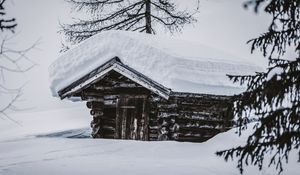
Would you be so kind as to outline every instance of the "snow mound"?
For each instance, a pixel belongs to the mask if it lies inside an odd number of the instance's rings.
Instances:
[[[157,82],[174,91],[182,92],[203,93],[225,95],[230,95],[239,93],[244,89],[237,85],[232,83],[225,74],[239,75],[242,74],[252,74],[256,71],[261,71],[261,68],[249,63],[243,62],[238,58],[234,56],[200,44],[169,38],[134,32],[122,31],[108,31],[96,35],[80,43],[62,55],[49,67],[50,83],[50,87],[53,95],[57,97],[57,92],[61,90],[103,64],[114,57],[119,57],[123,63],[145,75]]]
[[[195,143],[168,141],[160,142],[149,142],[129,140],[99,139],[67,139],[71,136],[77,133],[82,133],[83,129],[88,127],[90,118],[84,114],[87,109],[83,108],[61,109],[49,111],[45,111],[30,113],[22,113],[11,115],[12,118],[22,124],[22,128],[7,119],[0,122],[0,175],[46,175],[61,174],[65,175],[70,174],[74,175],[91,174],[136,175],[163,175],[167,174],[178,175],[221,175],[239,175],[236,161],[225,162],[223,158],[215,156],[215,152],[221,150],[230,148],[245,144],[249,135],[253,132],[253,124],[249,125],[247,130],[240,137],[235,133],[236,129],[232,129],[226,132],[222,133],[203,143]],[[273,166],[269,169],[267,165],[271,158],[270,154],[264,159],[265,165],[260,172],[257,167],[250,166],[245,168],[244,175],[274,175],[278,173]],[[297,163],[298,150],[292,150],[288,164],[284,161],[284,170],[282,175],[299,175],[299,163]],[[43,134],[45,137],[29,137]]]

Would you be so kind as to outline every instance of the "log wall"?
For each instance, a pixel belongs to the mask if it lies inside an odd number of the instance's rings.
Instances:
[[[206,95],[183,93],[173,93],[168,100],[161,99],[157,100],[153,100],[156,109],[156,113],[151,116],[153,123],[152,127],[157,129],[157,138],[151,138],[154,140],[166,140],[189,141],[201,142],[206,140],[221,132],[228,130],[232,125],[231,121],[232,119],[232,115],[230,112],[230,98],[225,96]]]
[[[90,110],[90,114],[94,117],[91,123],[92,131],[92,137],[97,138],[111,138],[120,139],[120,130],[120,122],[117,118],[119,109],[118,105],[121,98],[143,98],[147,101],[146,105],[139,105],[144,107],[141,120],[142,124],[128,125],[128,130],[135,130],[131,127],[143,127],[143,137],[133,137],[142,140],[148,140],[152,141],[167,140],[185,141],[202,142],[221,132],[228,130],[232,125],[232,115],[230,112],[230,97],[226,96],[209,95],[203,94],[179,93],[173,92],[170,96],[168,100],[164,99],[117,73],[113,72],[100,81],[92,84],[87,88],[76,95],[87,101],[87,106]]]

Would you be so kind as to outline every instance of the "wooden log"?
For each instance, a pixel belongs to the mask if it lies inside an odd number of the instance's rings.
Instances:
[[[105,104],[104,107],[106,109],[115,109],[117,105],[118,104]]]
[[[191,111],[196,112],[211,113],[219,113],[222,112],[214,108],[211,108],[199,105],[200,106],[190,105],[178,105],[178,111]]]
[[[221,100],[228,100],[232,98],[231,96],[219,95],[205,94],[191,93],[177,92],[173,92],[170,94],[170,98],[207,98]]]
[[[149,141],[160,141],[156,138],[153,138],[151,137],[150,136]]]
[[[104,133],[102,138],[109,139],[115,139],[114,134]]]
[[[97,110],[90,110],[90,115],[96,116],[100,116],[104,114],[103,111]]]
[[[149,129],[149,134],[157,134],[158,132],[158,130],[156,129]]]
[[[90,125],[91,125],[92,130],[91,135],[93,138],[100,138],[102,137],[101,132],[101,125],[99,120],[94,120],[96,119],[92,120]]]
[[[178,113],[178,115],[179,113],[178,118],[197,119],[202,120],[224,120],[224,116],[222,115],[213,113],[205,112],[202,111],[202,112],[182,110],[179,110]]]
[[[158,114],[158,118],[176,118],[178,115],[178,113],[171,112],[173,113],[165,112],[159,112]]]
[[[87,108],[91,109],[92,107],[92,102],[87,102],[86,104]]]
[[[183,118],[180,117],[176,118],[176,123],[178,123],[180,125],[196,125],[203,126],[208,125],[216,127],[219,126],[225,126],[227,124],[226,121],[222,120],[217,120],[203,119],[199,119]]]
[[[115,127],[116,124],[115,120],[113,120],[103,119],[102,121],[103,125],[107,125],[113,127]]]
[[[82,96],[92,96],[99,97],[103,96],[103,94],[109,95],[120,94],[150,94],[150,91],[147,89],[143,87],[130,88],[118,87],[114,88],[112,87],[109,89],[103,89],[105,90],[97,89],[99,90],[89,88],[85,90]]]
[[[111,131],[115,131],[115,127],[114,126],[106,125],[102,124],[102,129],[105,130]]]
[[[158,138],[158,133],[150,133],[149,136],[149,138]]]
[[[118,94],[106,94],[103,96],[104,100],[118,99],[119,99],[120,95]]]
[[[179,128],[179,132],[187,132],[202,133],[206,132],[209,133],[219,133],[220,131],[221,130],[211,127],[212,128],[204,127],[184,127],[180,126]]]
[[[99,102],[103,102],[103,98],[102,97],[88,96],[81,96],[81,98],[83,101],[92,102],[92,101]]]
[[[89,109],[93,108],[98,109],[102,109],[104,105],[104,104],[103,100],[102,102],[98,101],[88,101],[86,104],[86,105]]]
[[[81,96],[83,99],[87,99],[89,97],[103,98],[103,94],[100,92],[91,92],[88,90],[84,91],[83,90]]]
[[[104,122],[110,122],[110,123],[112,122],[116,122],[116,118],[113,118],[109,116],[104,115],[106,116],[103,115],[101,118]]]
[[[193,136],[180,136],[174,140],[177,140],[175,141],[186,142],[202,142],[206,141],[210,138],[212,137]]]
[[[96,84],[92,86],[91,85],[91,90],[98,90],[103,91],[108,90],[112,90],[120,88],[142,88],[142,86],[135,83],[127,82],[113,82],[115,83],[111,85],[105,84],[107,85],[102,85]]]
[[[179,106],[175,103],[167,104],[163,104],[159,103],[157,106],[158,108],[163,109],[175,109]]]

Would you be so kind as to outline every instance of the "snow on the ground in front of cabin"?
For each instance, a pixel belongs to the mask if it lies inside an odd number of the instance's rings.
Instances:
[[[244,74],[252,74],[256,71],[261,71],[261,68],[249,63],[243,62],[240,58],[206,46],[181,40],[135,32],[121,31],[110,31],[103,32],[92,37],[75,46],[58,58],[49,68],[50,75],[51,89],[54,96],[57,96],[57,92],[90,72],[112,58],[118,56],[123,63],[145,75],[157,82],[174,91],[228,95],[239,93],[243,90],[238,84],[233,84],[225,74],[239,75]]]
[[[223,158],[217,157],[214,153],[219,150],[245,143],[247,135],[252,131],[251,127],[239,138],[235,132],[235,128],[229,131],[218,135],[206,142],[202,143],[193,143],[168,141],[164,142],[151,142],[120,140],[98,139],[74,139],[64,138],[64,135],[55,135],[58,137],[46,137],[47,134],[52,136],[63,131],[76,130],[76,128],[88,128],[90,117],[85,115],[84,109],[79,108],[77,109],[69,109],[12,115],[10,116],[22,124],[22,128],[8,121],[1,121],[0,130],[0,175],[14,175],[18,174],[27,175],[37,175],[70,174],[74,175],[85,174],[140,175],[161,175],[169,174],[176,175],[194,175],[198,174],[213,175],[238,175],[239,171],[236,168],[236,162],[225,162]],[[295,175],[299,173],[299,163],[296,163],[297,159],[297,152],[291,152],[290,156],[289,164],[285,165],[283,175]],[[257,167],[246,167],[245,174],[254,174],[273,175],[278,173],[273,168],[269,169],[264,167],[262,171],[258,171]],[[45,137],[32,137],[43,134]]]
[[[13,138],[21,138],[28,137],[39,134],[45,134],[51,132],[56,132],[68,130],[72,129],[85,128],[90,126],[88,125],[92,119],[87,108],[85,106],[78,108],[74,108],[58,109],[50,111],[30,112],[23,111],[19,113],[9,114],[9,117],[16,121],[15,123],[9,119],[4,117],[0,119],[0,141]]]

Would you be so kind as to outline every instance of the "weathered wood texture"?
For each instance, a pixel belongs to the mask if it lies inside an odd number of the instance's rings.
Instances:
[[[154,141],[163,140],[171,140],[184,141],[203,142],[221,132],[228,130],[232,125],[232,115],[230,112],[230,97],[213,95],[184,93],[179,93],[173,92],[170,96],[168,100],[164,99],[153,93],[127,78],[115,72],[111,72],[97,83],[92,84],[76,95],[87,101],[87,107],[91,109],[90,113],[93,117],[91,124],[93,138],[108,138],[123,139],[146,140]]]
[[[156,104],[156,112],[150,120],[153,120],[153,125],[152,127],[157,129],[157,138],[151,138],[154,140],[166,140],[189,141],[201,142],[206,140],[221,132],[228,130],[232,126],[231,119],[232,121],[232,116],[230,112],[230,98],[225,96],[206,95],[183,93],[173,93],[168,100],[161,99],[157,99],[153,100],[153,104]]]

